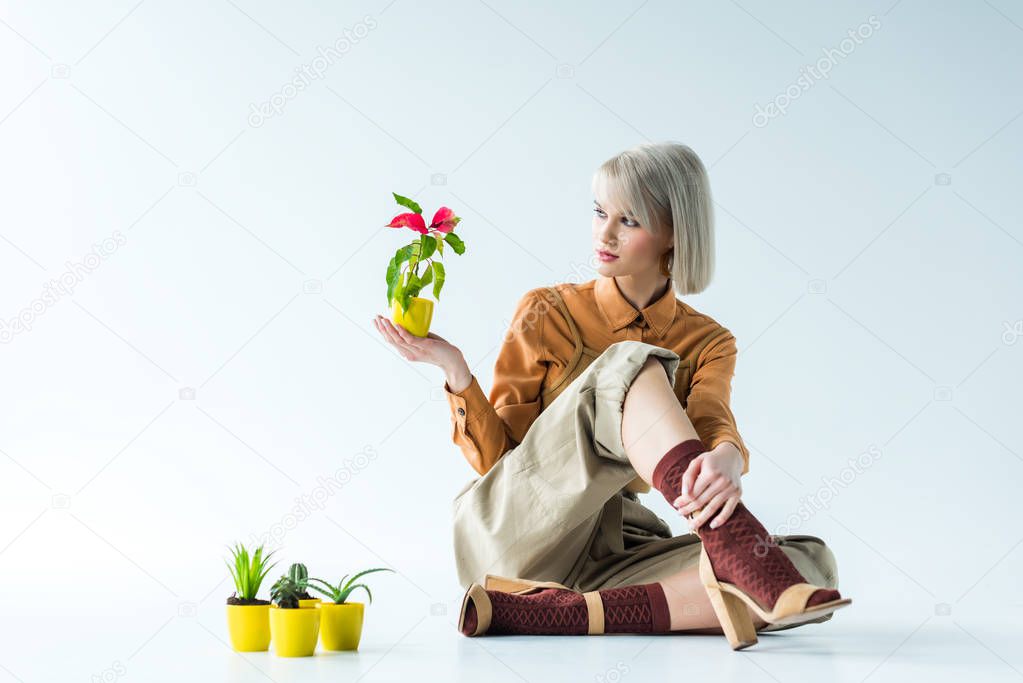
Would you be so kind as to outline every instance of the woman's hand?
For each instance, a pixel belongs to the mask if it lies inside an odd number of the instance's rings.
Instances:
[[[380,333],[389,343],[393,345],[406,360],[429,363],[440,367],[450,374],[450,370],[465,364],[464,358],[461,351],[442,337],[431,332],[425,337],[418,337],[407,331],[404,327],[381,315],[375,315],[374,323]]]
[[[730,517],[741,497],[742,489],[740,479],[745,460],[738,448],[730,442],[723,442],[715,448],[705,452],[693,459],[683,475],[681,495],[672,503],[680,514],[687,518],[691,531],[695,532],[710,519],[711,528],[717,528]],[[698,514],[690,520],[688,516],[699,510]]]

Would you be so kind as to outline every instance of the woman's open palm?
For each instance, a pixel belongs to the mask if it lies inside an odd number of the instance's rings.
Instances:
[[[373,322],[381,334],[407,360],[432,364],[443,368],[449,365],[453,359],[461,354],[460,350],[442,337],[430,331],[426,337],[419,337],[408,332],[404,327],[381,315],[376,315]]]

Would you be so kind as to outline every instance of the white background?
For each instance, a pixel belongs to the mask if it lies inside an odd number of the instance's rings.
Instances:
[[[687,672],[781,679],[810,675],[850,680],[962,676],[964,667],[991,680],[1016,680],[1023,658],[1003,628],[1021,609],[1018,493],[1023,475],[1019,390],[1023,379],[1023,233],[1019,195],[1023,146],[1023,8],[1012,2],[723,3],[443,2],[143,2],[6,2],[0,9],[0,317],[10,331],[0,349],[0,572],[4,586],[0,680],[266,679],[364,674],[381,681],[408,674],[541,680],[545,674],[610,680],[669,670],[688,655]],[[689,143],[709,166],[717,213],[717,273],[710,289],[686,301],[733,330],[740,348],[732,406],[753,456],[743,499],[772,531],[829,497],[788,532],[821,535],[838,556],[841,591],[855,602],[830,622],[778,634],[736,657],[720,638],[463,639],[454,628],[460,599],[450,543],[450,499],[474,475],[455,446],[439,368],[407,363],[378,337],[370,318],[384,311],[386,261],[412,234],[381,227],[398,211],[390,192],[415,196],[429,216],[443,204],[459,213],[466,254],[446,256],[448,276],[431,328],[460,347],[485,389],[515,301],[530,287],[596,277],[590,257],[590,175],[603,159],[641,141]],[[359,653],[290,663],[267,654],[238,656],[225,645],[226,545],[273,532],[283,565],[299,560],[330,581],[372,565],[396,570],[367,577],[375,596]],[[10,324],[107,237],[124,240],[66,294],[32,314],[31,330],[11,331]],[[348,31],[364,36],[262,122],[249,116]],[[288,512],[340,470],[344,479],[305,520],[293,525]],[[799,77],[860,27],[869,38],[843,44],[826,80]],[[782,114],[756,126],[752,114],[790,89],[800,90]],[[662,499],[645,497],[682,534],[688,529]],[[868,453],[869,466],[849,478],[848,462]]]

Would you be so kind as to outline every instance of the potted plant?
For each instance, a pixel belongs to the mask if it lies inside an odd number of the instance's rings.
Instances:
[[[317,641],[320,623],[320,613],[316,607],[301,607],[299,596],[303,589],[288,575],[282,575],[271,589],[271,599],[273,603],[269,610],[270,630],[276,655],[283,657],[300,657],[313,655]]]
[[[461,219],[448,206],[438,209],[428,227],[425,222],[420,205],[411,199],[392,192],[396,202],[411,210],[394,217],[386,227],[406,227],[421,234],[408,245],[398,249],[388,264],[386,276],[387,286],[387,305],[392,308],[392,320],[417,336],[424,337],[428,334],[433,312],[434,302],[418,295],[423,288],[432,283],[434,299],[438,299],[445,280],[444,266],[437,258],[442,258],[445,243],[459,255],[465,252],[464,242],[452,231]]]
[[[244,545],[238,543],[231,551],[234,563],[227,563],[237,590],[227,600],[227,617],[229,634],[234,650],[243,652],[264,651],[268,649],[271,637],[269,622],[269,602],[256,597],[262,582],[266,575],[276,562],[267,563],[275,551],[263,555],[263,545],[259,546],[251,555]]]
[[[364,617],[364,604],[360,602],[350,602],[346,599],[357,588],[362,588],[368,593],[370,604],[372,600],[371,590],[363,583],[354,583],[357,578],[369,573],[379,571],[394,571],[386,568],[374,568],[357,573],[345,582],[346,574],[336,586],[316,578],[309,578],[310,588],[325,595],[330,601],[321,603],[319,607],[321,614],[321,641],[325,650],[333,651],[346,650],[356,650],[360,642]]]
[[[289,568],[288,575],[298,588],[299,607],[305,608],[314,607],[322,601],[318,598],[314,597],[308,593],[308,571],[306,565],[299,563],[294,563]]]

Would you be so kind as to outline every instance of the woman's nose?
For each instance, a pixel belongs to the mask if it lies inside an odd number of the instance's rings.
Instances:
[[[600,235],[602,242],[610,248],[615,249],[618,247],[618,237],[616,228],[609,224],[602,229]]]

